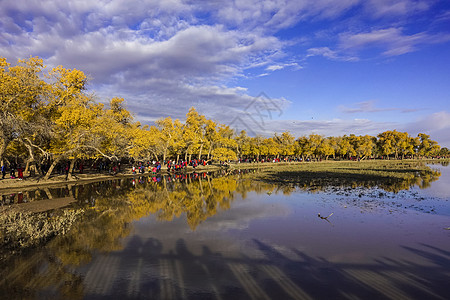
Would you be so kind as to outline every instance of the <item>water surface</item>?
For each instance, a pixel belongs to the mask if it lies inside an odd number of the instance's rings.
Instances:
[[[390,192],[377,187],[341,187],[323,192],[313,192],[307,188],[297,188],[252,181],[243,172],[222,176],[206,173],[174,177],[139,177],[48,191],[62,197],[75,197],[74,207],[84,207],[87,211],[82,221],[68,234],[54,239],[42,248],[25,253],[8,264],[2,274],[0,293],[11,298],[124,299],[331,299],[447,299],[450,289],[448,284],[450,277],[450,223],[450,167],[432,166],[440,169],[442,176],[425,189],[413,184],[400,191]]]

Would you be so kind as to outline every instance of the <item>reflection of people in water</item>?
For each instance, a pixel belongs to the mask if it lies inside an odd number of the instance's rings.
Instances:
[[[23,203],[24,201],[23,200],[24,196],[23,198],[23,193],[19,193],[18,196],[18,203]]]
[[[95,207],[96,200],[92,195],[90,198],[90,205],[91,207]]]

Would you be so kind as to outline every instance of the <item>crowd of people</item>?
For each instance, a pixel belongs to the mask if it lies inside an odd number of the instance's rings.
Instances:
[[[194,169],[200,166],[205,166],[211,163],[205,160],[199,160],[195,159],[190,161],[184,160],[178,161],[172,160],[164,161],[163,163],[156,161],[139,162],[132,165],[131,170],[132,174],[138,174],[138,173],[142,174],[146,172],[155,174],[160,173],[163,165],[167,167],[167,172],[177,172],[186,170],[188,166],[192,166]]]
[[[211,164],[211,160],[201,159],[193,159],[191,160],[182,160],[178,161],[174,160],[169,160],[161,162],[155,160],[151,161],[129,162],[115,162],[107,160],[85,161],[79,160],[74,166],[72,171],[74,171],[80,174],[84,173],[85,171],[101,173],[106,172],[113,175],[124,172],[131,167],[131,174],[142,174],[146,173],[155,174],[159,174],[163,167],[169,172],[179,172],[186,171],[190,165],[194,170],[199,167],[204,167]],[[12,164],[7,167],[4,163],[1,167],[2,176],[1,179],[17,179],[22,180],[24,177],[24,169],[18,164]],[[254,158],[243,158],[233,162],[239,163],[292,162],[302,161],[301,158],[273,158],[269,159],[265,158],[258,159]],[[64,161],[56,165],[54,170],[55,174],[66,175],[70,172],[70,162]],[[43,164],[41,167],[41,171],[44,175],[51,166],[48,164]],[[222,166],[226,166],[230,163],[227,161],[222,161],[218,164]],[[9,176],[5,175],[9,172]]]
[[[80,174],[85,172],[92,173],[102,173],[107,172],[108,174],[115,175],[119,173],[129,173],[131,168],[131,174],[142,174],[146,173],[153,174],[158,174],[163,170],[171,173],[175,173],[187,171],[188,167],[194,169],[204,167],[212,164],[211,160],[201,159],[193,159],[191,160],[166,160],[161,162],[156,160],[150,161],[121,161],[99,160],[92,161],[86,160],[80,160],[73,166],[73,170],[70,170],[70,161],[63,161],[56,165],[54,173],[61,175],[67,175],[71,171]],[[226,168],[231,163],[283,163],[321,161],[321,158],[306,158],[291,156],[293,157],[262,157],[240,158],[235,161],[221,161],[217,164]],[[3,164],[1,168],[2,179],[12,179],[23,180],[25,171],[21,164],[17,163]],[[41,174],[45,174],[51,165],[47,164],[41,164]],[[29,176],[34,176],[34,172],[29,169]],[[359,158],[349,158],[352,160],[359,160]]]
[[[9,169],[10,177],[12,179],[14,179],[23,180],[24,176],[24,169],[19,165],[17,168],[15,165],[11,165]],[[6,179],[5,178],[7,172],[7,169],[5,165],[2,165],[1,167],[2,179]],[[17,178],[16,175],[16,169],[17,171]]]

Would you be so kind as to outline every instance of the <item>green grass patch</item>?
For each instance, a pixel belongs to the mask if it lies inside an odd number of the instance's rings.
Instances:
[[[371,160],[369,161],[332,161],[272,164],[260,164],[260,171],[254,174],[252,179],[272,183],[293,185],[305,188],[316,190],[324,189],[331,186],[345,186],[355,187],[360,186],[369,187],[373,187],[377,186],[386,190],[396,192],[404,189],[408,189],[412,186],[417,185],[423,188],[429,186],[431,182],[437,180],[441,174],[439,171],[426,165],[431,162],[427,160]]]

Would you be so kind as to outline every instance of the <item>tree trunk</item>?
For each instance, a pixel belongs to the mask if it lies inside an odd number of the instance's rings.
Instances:
[[[44,180],[48,180],[55,167],[61,160],[61,158],[56,158],[58,159],[54,160],[49,169],[44,177]]]
[[[211,194],[213,195],[215,194],[213,189],[212,186],[209,175],[206,176],[207,179]]]
[[[48,199],[51,200],[53,199],[53,197],[49,189],[50,188],[44,188],[44,190],[46,194]]]
[[[66,180],[73,180],[73,179],[72,175],[76,160],[77,159],[71,159],[70,162],[70,164],[68,172],[66,178]]]
[[[209,161],[211,157],[212,147],[213,149],[213,144],[212,141],[208,151],[207,160]]]
[[[198,160],[202,159],[201,158],[202,151],[203,145],[203,143],[202,143],[199,150]]]
[[[29,171],[30,165],[35,160],[33,151],[31,146],[25,143],[21,140],[21,141],[25,146],[28,150],[29,154],[29,158],[26,163],[26,167],[25,168],[24,173],[27,173]]]
[[[0,160],[2,163],[3,166],[4,159],[3,156],[6,150],[7,146],[9,142],[8,140],[3,137],[0,137],[0,142],[1,140],[0,147]]]
[[[71,184],[70,184],[66,187],[68,187],[69,195],[70,197],[75,198],[74,196],[73,187],[75,185]]]
[[[38,161],[40,162],[35,162],[34,167],[35,174],[36,172],[40,178],[41,177],[44,175],[42,171],[42,161]],[[31,168],[33,167],[32,165]]]
[[[202,185],[201,176],[198,176],[199,186],[200,184],[200,189],[202,197],[204,197],[203,186]]]

